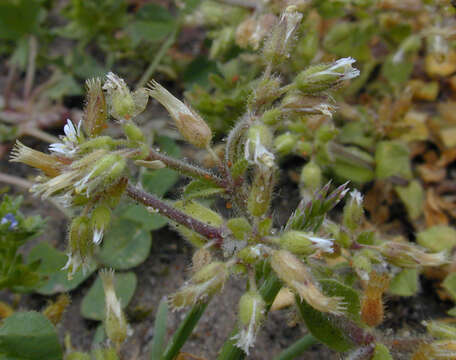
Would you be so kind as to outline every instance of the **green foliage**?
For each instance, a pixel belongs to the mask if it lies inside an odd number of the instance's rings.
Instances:
[[[27,264],[23,262],[22,255],[18,252],[21,246],[35,237],[42,231],[45,222],[38,216],[25,217],[19,210],[22,200],[20,197],[12,198],[4,194],[0,204],[0,289],[5,288],[9,288],[18,291],[26,291],[31,289],[40,282],[41,277],[37,269],[39,265],[37,261]]]
[[[59,360],[63,358],[61,345],[60,345],[56,330],[50,321],[46,317],[39,313],[35,312],[18,312],[7,318],[2,324],[0,328],[0,355],[6,359],[17,360],[39,360],[44,359],[55,360]]]

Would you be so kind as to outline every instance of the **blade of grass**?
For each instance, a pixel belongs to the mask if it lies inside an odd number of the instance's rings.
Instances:
[[[154,326],[154,336],[150,346],[150,359],[153,360],[159,359],[163,355],[165,337],[166,333],[168,312],[168,306],[166,298],[161,300],[158,308]]]
[[[207,306],[207,303],[202,303],[200,304],[196,304],[190,311],[185,318],[181,323],[179,327],[170,340],[164,353],[160,360],[173,360],[178,354],[180,350],[185,343],[188,338],[191,334],[194,328],[203,314]]]
[[[297,341],[274,358],[274,360],[291,360],[301,355],[306,351],[313,345],[318,343],[318,340],[309,334]]]

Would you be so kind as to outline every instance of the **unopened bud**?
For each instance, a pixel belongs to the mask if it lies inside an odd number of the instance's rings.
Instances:
[[[300,182],[304,188],[309,190],[314,191],[322,187],[322,172],[320,167],[313,161],[309,161],[306,165],[303,166],[300,177]]]
[[[204,247],[201,248],[195,251],[192,258],[192,269],[195,273],[201,269],[212,261],[212,256],[210,251]]]
[[[174,206],[180,210],[205,223],[212,226],[220,226],[223,224],[223,220],[220,215],[209,208],[195,201],[178,201],[174,203]],[[175,224],[175,227],[179,233],[193,245],[196,247],[200,247],[204,245],[207,241],[207,239],[201,235],[187,228],[182,225]]]
[[[282,112],[279,108],[274,108],[269,110],[268,110],[263,113],[261,120],[264,124],[268,125],[272,125],[276,124],[280,121]]]
[[[106,333],[111,342],[115,344],[118,348],[127,337],[127,329],[128,325],[119,300],[116,294],[114,284],[114,270],[103,270],[99,272],[101,278],[105,295],[105,327]]]
[[[290,252],[283,250],[279,250],[274,252],[271,258],[271,266],[281,280],[311,306],[316,309],[322,312],[327,312],[336,315],[342,315],[346,308],[340,297],[328,297],[319,290],[306,266],[295,256]]]
[[[206,265],[194,274],[189,283],[185,284],[180,290],[171,296],[170,302],[173,307],[177,309],[196,304],[197,302],[206,300],[222,289],[229,275],[227,264],[220,262],[213,262],[207,265]]]
[[[125,133],[125,134],[130,141],[140,142],[144,142],[145,141],[145,137],[141,129],[136,125],[132,122],[125,122],[123,125],[123,129]]]
[[[253,345],[259,328],[265,317],[265,310],[266,306],[264,301],[260,294],[256,291],[249,291],[240,298],[239,305],[239,312],[238,316],[239,320],[240,330],[232,339],[237,341],[236,346],[244,350],[247,355],[249,354],[249,350]]]
[[[146,89],[143,88],[139,89],[132,93],[123,79],[111,72],[106,75],[107,79],[103,87],[103,89],[107,91],[110,107],[111,105],[111,115],[116,119],[121,121],[130,119],[143,112],[147,104],[148,96]]]
[[[325,239],[317,237],[312,234],[300,231],[288,231],[282,235],[279,239],[279,243],[281,247],[297,255],[309,255],[313,253],[318,250],[322,250],[323,252],[330,253],[334,253],[334,246],[333,239]]]
[[[356,189],[350,192],[350,198],[344,207],[343,214],[343,224],[349,229],[353,231],[361,224],[363,217],[364,212],[363,207],[363,195]]]
[[[296,145],[297,141],[297,136],[288,132],[287,132],[276,137],[274,141],[274,147],[277,152],[282,155],[286,155],[292,152],[295,145]]]
[[[247,140],[245,144],[245,157],[248,161],[257,165],[260,169],[267,170],[271,169],[274,165],[275,156],[267,149],[272,146],[273,142],[273,135],[270,129],[265,125],[261,124],[257,124],[250,127],[247,136]]]
[[[93,244],[99,245],[103,237],[104,233],[108,226],[110,222],[111,216],[111,209],[107,206],[102,204],[98,206],[94,209],[92,213],[91,222],[93,230]]]
[[[254,216],[259,217],[267,213],[269,208],[272,196],[273,189],[275,181],[274,171],[257,171],[254,179],[252,183],[248,199],[247,206],[249,213]]]
[[[106,125],[108,113],[107,112],[107,106],[104,94],[102,90],[101,80],[97,78],[86,80],[86,88],[87,94],[86,99],[86,103],[84,111],[83,126],[86,133],[89,137],[96,137],[102,132]]]
[[[449,263],[445,252],[434,253],[426,253],[424,250],[417,246],[409,243],[392,241],[389,241],[382,244],[379,249],[382,255],[392,264],[403,268],[416,268],[426,266],[438,266]]]
[[[351,79],[356,77],[359,75],[359,71],[351,66],[356,61],[351,58],[342,58],[331,64],[324,64],[314,65],[301,72],[296,78],[295,81],[296,87],[302,92],[306,94],[312,94],[322,92],[328,90],[333,87],[339,85],[342,81]]]
[[[212,134],[211,130],[204,120],[189,106],[180,101],[169,92],[162,86],[153,80],[149,85],[150,89],[149,90],[150,96],[154,98],[165,107],[173,119],[180,133],[188,142],[197,147],[202,148],[206,148],[210,143],[212,138]]]
[[[268,248],[261,244],[258,244],[254,246],[247,246],[238,252],[237,256],[243,261],[248,264],[254,264],[268,256]]]
[[[92,241],[92,229],[88,217],[84,216],[80,216],[73,219],[71,223],[69,233],[68,256],[68,260],[63,269],[69,270],[68,278],[71,279],[74,273],[82,266],[84,271],[87,268],[92,257],[94,249],[94,245]]]

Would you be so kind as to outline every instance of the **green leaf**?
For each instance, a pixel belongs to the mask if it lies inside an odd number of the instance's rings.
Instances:
[[[168,223],[168,219],[158,214],[149,212],[143,205],[134,204],[130,204],[121,212],[121,217],[138,223],[144,230],[151,231],[156,230],[164,226]]]
[[[0,39],[16,40],[23,36],[23,35],[35,33],[38,29],[38,25],[41,12],[40,6],[40,2],[36,0],[19,0],[14,2],[10,1],[8,2],[2,1],[0,4]]]
[[[67,292],[77,287],[91,275],[95,271],[97,266],[94,264],[87,269],[85,273],[81,270],[77,271],[73,276],[72,280],[68,280],[68,272],[62,269],[67,261],[67,255],[45,242],[40,243],[31,250],[28,257],[28,262],[40,261],[40,264],[37,270],[37,272],[47,277],[47,281],[35,290],[39,293],[45,295],[49,295],[61,292]]]
[[[184,190],[183,194],[184,200],[188,200],[201,197],[208,197],[225,191],[224,189],[217,186],[210,181],[200,180],[194,180],[187,185]]]
[[[164,349],[166,332],[167,326],[168,308],[168,304],[166,298],[161,300],[157,313],[155,320],[154,329],[154,336],[152,341],[150,345],[150,359],[153,360],[160,359],[163,353]]]
[[[413,180],[406,186],[400,186],[394,187],[399,197],[404,204],[407,210],[410,219],[415,220],[420,217],[423,212],[424,198],[424,192],[422,187],[419,181]]]
[[[173,21],[162,22],[140,21],[134,21],[128,26],[127,31],[131,37],[134,47],[138,44],[143,41],[148,42],[157,42],[162,40],[173,31],[177,24]]]
[[[452,298],[456,300],[456,273],[450,273],[445,279],[442,284],[443,288],[447,290],[448,292],[452,297]]]
[[[74,78],[70,75],[63,75],[56,84],[51,87],[44,92],[47,97],[53,100],[62,100],[63,96],[76,95],[80,95],[83,93],[83,89]]]
[[[332,297],[333,296],[342,297],[344,298],[343,302],[346,303],[347,308],[346,312],[353,321],[360,322],[360,311],[361,309],[359,295],[356,291],[340,282],[336,280],[330,279],[324,279],[319,281],[320,284],[325,294]]]
[[[455,245],[456,247],[456,230],[452,227],[444,225],[437,225],[424,230],[419,232],[416,239],[418,244],[432,251],[437,252],[445,251],[445,250],[450,252]]]
[[[141,227],[137,223],[127,219],[121,218],[113,223],[110,229],[104,237],[103,244],[99,253],[99,260],[105,265],[113,268],[122,270],[134,267],[145,261],[149,254],[151,245],[151,236],[150,232]]]
[[[58,360],[62,359],[62,349],[55,328],[49,320],[43,315],[37,312],[17,312],[5,319],[0,329],[0,353],[5,354],[9,358],[25,360]]]
[[[310,333],[320,341],[335,351],[344,352],[352,348],[352,344],[345,338],[343,331],[332,323],[325,314],[316,310],[304,301],[301,301],[299,297],[296,297],[296,302],[300,313]]]
[[[91,346],[93,348],[100,347],[106,339],[105,327],[103,323],[100,323],[97,328],[94,335]]]
[[[157,170],[147,171],[143,173],[141,181],[143,186],[145,190],[156,195],[161,196],[165,195],[173,186],[177,182],[179,175],[176,171],[166,168]]]
[[[85,296],[81,304],[81,313],[84,318],[95,320],[103,320],[105,316],[105,297],[101,278],[98,276],[94,283]],[[126,307],[132,298],[137,285],[137,277],[133,272],[126,273],[115,273],[115,291],[123,309]]]
[[[311,307],[307,302],[296,296],[296,302],[301,315],[308,329],[313,336],[332,349],[341,352],[349,350],[352,346],[351,342],[346,337],[343,331],[333,323],[327,315]],[[320,283],[325,293],[329,296],[336,296],[343,297],[345,303],[347,303],[347,312],[353,320],[358,321],[360,312],[360,305],[359,296],[357,292],[351,288],[335,280],[329,279],[325,280],[321,280]]]
[[[393,358],[390,353],[387,347],[384,345],[380,343],[377,343],[376,345],[374,354],[371,360],[393,360]]]
[[[376,177],[379,179],[384,179],[393,176],[401,176],[409,180],[412,176],[411,166],[409,158],[410,154],[408,147],[403,143],[396,141],[383,141],[378,143],[375,154],[376,168]]]
[[[416,294],[419,286],[418,271],[417,269],[404,269],[394,277],[391,281],[389,288],[389,293],[400,296],[412,296]]]
[[[383,64],[381,71],[383,76],[387,79],[390,84],[395,85],[403,84],[409,79],[413,69],[414,62],[410,59],[403,59],[399,61],[394,61],[394,55],[391,55]]]

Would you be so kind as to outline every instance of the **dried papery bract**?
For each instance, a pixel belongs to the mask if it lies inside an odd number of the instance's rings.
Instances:
[[[112,343],[119,349],[120,345],[123,343],[127,336],[128,325],[119,300],[115,292],[114,281],[114,270],[100,270],[100,276],[102,280],[105,297],[105,318],[104,322],[107,336]]]
[[[281,280],[291,289],[314,308],[320,311],[330,313],[336,315],[343,315],[346,307],[341,297],[329,297],[322,293],[315,282],[307,267],[296,257],[290,252],[283,250],[278,250],[273,252],[271,259],[271,266]]]
[[[173,119],[177,128],[186,141],[199,148],[207,148],[212,140],[212,131],[203,119],[189,106],[180,101],[156,81],[152,81],[149,85],[149,94],[165,107]]]
[[[86,91],[87,91],[85,108],[84,110],[83,127],[86,133],[90,137],[96,137],[102,132],[107,125],[106,124],[108,117],[108,111],[105,96],[103,92],[101,79],[97,78],[86,80]]]
[[[433,253],[428,253],[418,246],[409,243],[392,241],[386,241],[379,248],[382,255],[391,263],[397,266],[405,268],[415,268],[427,266],[439,266],[448,263],[448,258],[445,252]]]
[[[54,177],[60,174],[64,165],[58,158],[52,155],[46,154],[36,150],[30,148],[26,146],[19,141],[16,141],[15,147],[12,149],[10,161],[15,162],[20,162],[41,170],[46,176],[50,177]]]
[[[374,327],[380,324],[383,320],[384,315],[383,294],[388,288],[389,284],[389,276],[385,273],[381,274],[373,270],[369,275],[369,281],[368,279],[364,292],[361,307],[361,319],[369,326]]]

